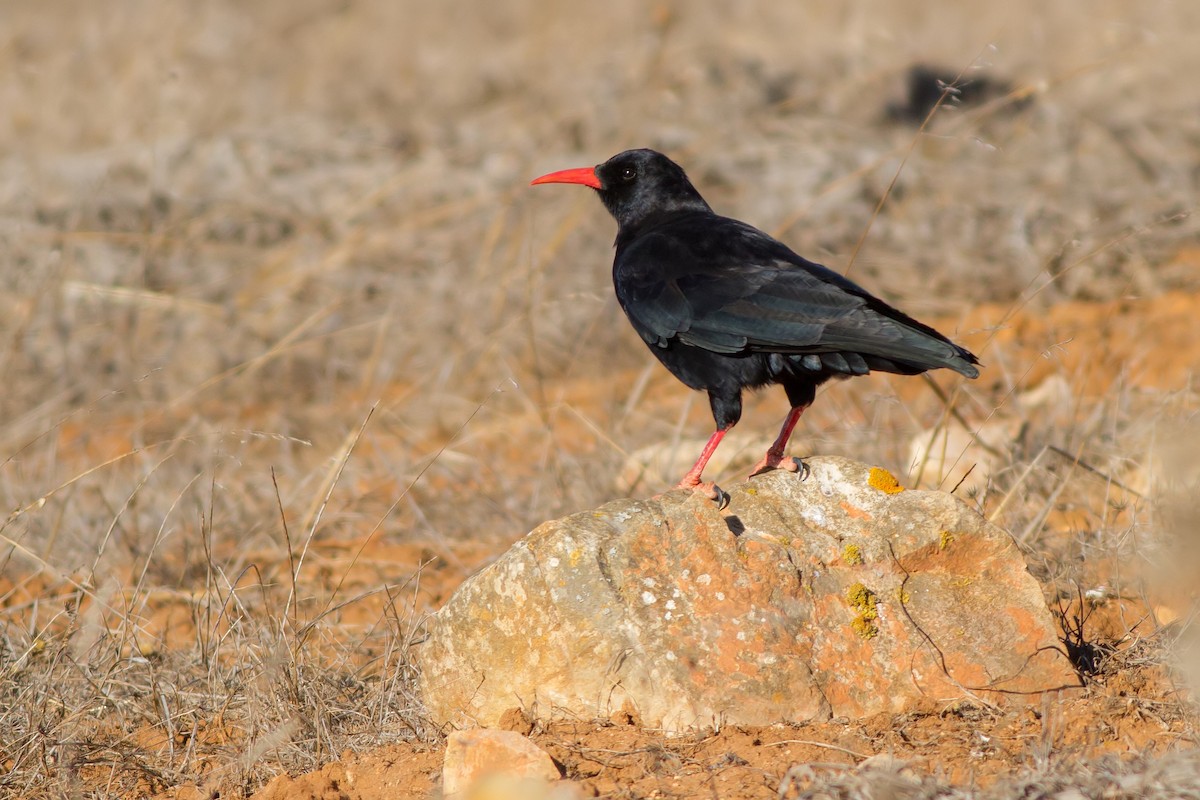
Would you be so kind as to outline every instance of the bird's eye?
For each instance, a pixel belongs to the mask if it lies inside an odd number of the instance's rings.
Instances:
[[[637,171],[633,166],[623,168],[620,175],[621,180],[627,182],[631,181],[637,177]]]

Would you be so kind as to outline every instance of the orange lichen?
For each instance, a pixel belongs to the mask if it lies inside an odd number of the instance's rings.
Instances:
[[[878,467],[871,467],[869,474],[868,483],[873,487],[888,494],[894,494],[906,490],[889,471]]]

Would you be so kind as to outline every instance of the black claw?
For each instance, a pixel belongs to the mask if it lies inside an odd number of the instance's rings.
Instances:
[[[797,465],[798,469],[797,473],[801,481],[807,480],[811,473],[811,471],[807,464],[799,457],[793,457],[792,461]]]
[[[714,484],[713,489],[716,494],[714,501],[717,503],[718,511],[722,511],[730,504],[731,498],[730,494]]]

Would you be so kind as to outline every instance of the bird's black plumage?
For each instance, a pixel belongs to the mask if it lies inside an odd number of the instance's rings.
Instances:
[[[782,243],[750,225],[714,213],[677,164],[656,151],[642,149],[623,152],[595,168],[552,173],[534,182],[579,182],[593,187],[618,224],[613,276],[617,299],[634,327],[662,363],[687,386],[708,392],[718,432],[683,484],[696,485],[704,465],[723,432],[740,420],[742,389],[780,383],[795,410],[761,468],[779,467],[783,448],[799,413],[813,401],[816,388],[827,380],[879,371],[911,375],[937,368],[949,368],[971,378],[978,377],[976,357],[941,334],[897,310],[843,276],[799,256]]]

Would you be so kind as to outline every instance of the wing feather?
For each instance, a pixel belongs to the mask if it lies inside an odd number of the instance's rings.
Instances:
[[[949,367],[969,375],[976,372],[967,353],[931,329],[875,298],[849,280],[820,265],[806,261],[769,236],[735,220],[709,215],[705,225],[686,225],[674,231],[669,224],[638,238],[625,252],[619,251],[613,274],[619,301],[645,341],[664,348],[673,339],[718,353],[819,354],[823,365],[839,373],[862,374],[872,367],[893,366],[904,370]]]

